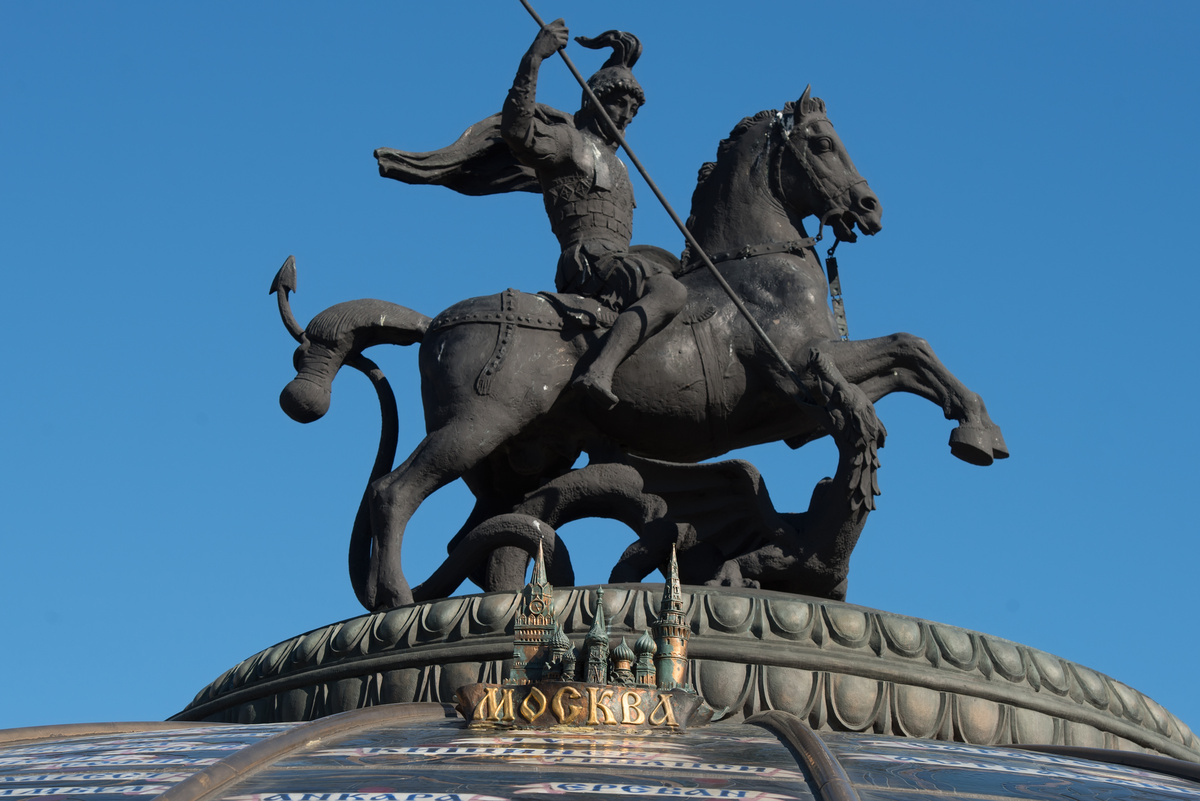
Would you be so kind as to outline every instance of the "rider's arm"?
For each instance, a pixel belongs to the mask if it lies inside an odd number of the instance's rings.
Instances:
[[[568,32],[563,20],[559,19],[542,28],[523,58],[503,108],[501,120],[501,134],[518,158],[527,163],[551,160],[561,151],[554,127],[540,124],[535,116],[537,75],[541,62],[567,45]]]

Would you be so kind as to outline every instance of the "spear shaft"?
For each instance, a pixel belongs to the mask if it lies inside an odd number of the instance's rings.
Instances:
[[[777,361],[787,375],[794,383],[801,397],[792,396],[794,400],[801,405],[812,405],[799,376],[762,327],[751,314],[733,288],[721,274],[661,191],[608,114],[563,47],[558,53],[607,129],[610,134],[625,152],[670,218],[683,235],[693,255],[698,257],[749,324],[769,352]],[[519,0],[538,25],[544,29],[545,23],[528,0]]]

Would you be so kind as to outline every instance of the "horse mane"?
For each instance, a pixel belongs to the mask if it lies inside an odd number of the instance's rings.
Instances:
[[[788,101],[781,112],[773,109],[761,111],[753,115],[745,117],[734,126],[729,135],[718,144],[716,161],[702,163],[698,171],[696,188],[693,194],[689,224],[694,217],[698,197],[705,188],[708,181],[721,159],[748,130],[761,121],[778,115],[791,116],[796,113],[795,102]],[[802,99],[800,111],[802,117],[813,113],[826,114],[825,102],[821,98],[807,97]]]
[[[753,115],[745,117],[734,126],[729,135],[718,143],[716,160],[702,164],[698,171],[697,184],[693,194],[691,211],[693,217],[696,208],[698,195],[702,192],[711,176],[721,159],[748,130],[758,123],[777,114],[777,110],[763,110]]]
[[[696,209],[704,204],[706,196],[709,192],[712,175],[721,160],[734,146],[745,133],[763,120],[775,117],[779,112],[773,109],[767,109],[746,117],[737,123],[726,138],[720,141],[717,148],[716,160],[703,163],[698,171],[696,187],[693,192],[690,213],[686,224],[690,231],[695,220]],[[682,259],[685,266],[689,261],[691,247],[687,246],[683,252]],[[790,113],[793,105],[790,101],[785,106],[784,113]]]
[[[690,231],[696,219],[696,210],[706,204],[714,183],[713,175],[721,161],[734,147],[741,137],[764,120],[782,117],[787,130],[790,131],[794,120],[814,114],[825,115],[826,107],[822,99],[808,96],[807,89],[800,101],[788,101],[781,111],[771,109],[760,111],[744,118],[735,125],[728,136],[719,142],[715,161],[704,162],[698,170],[696,186],[693,193],[690,212],[686,225]],[[688,245],[683,251],[682,260],[686,270],[690,261],[691,249]]]

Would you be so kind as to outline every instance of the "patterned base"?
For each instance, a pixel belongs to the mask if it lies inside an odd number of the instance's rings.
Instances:
[[[816,729],[869,732],[980,744],[1062,744],[1144,751],[1200,762],[1200,744],[1187,726],[1146,696],[1100,673],[1027,646],[951,626],[841,603],[766,591],[687,586],[692,681],[707,703],[737,720],[763,710],[781,709],[803,717]],[[454,690],[469,683],[502,681],[508,675],[516,594],[498,593],[445,599],[350,619],[292,638],[239,663],[199,693],[174,719],[237,722],[304,721],[374,704],[416,701],[454,702]],[[611,633],[636,638],[654,621],[662,584],[606,585],[603,602]],[[555,590],[555,607],[566,634],[578,644],[591,625],[594,590],[583,587]]]

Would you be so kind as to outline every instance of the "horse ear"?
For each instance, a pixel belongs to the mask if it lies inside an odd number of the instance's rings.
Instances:
[[[825,114],[825,103],[819,98],[811,97],[811,84],[809,84],[796,105],[798,112],[798,116],[805,116],[816,113]]]

